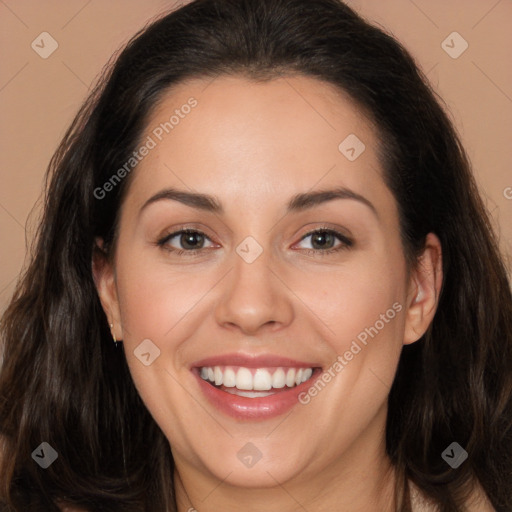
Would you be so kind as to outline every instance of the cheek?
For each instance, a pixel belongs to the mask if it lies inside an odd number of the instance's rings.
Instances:
[[[313,314],[311,317],[321,331],[324,339],[335,354],[341,354],[350,349],[353,341],[358,339],[364,345],[365,341],[376,337],[385,338],[401,346],[400,333],[403,329],[405,286],[405,263],[398,252],[389,251],[390,256],[386,256],[386,250],[380,254],[368,253],[326,270],[318,271],[310,275],[306,272],[288,275],[288,281],[296,294]]]
[[[209,286],[208,276],[200,272],[177,270],[159,262],[146,258],[131,257],[119,262],[117,269],[117,282],[123,328],[123,332],[129,344],[145,338],[161,340],[184,318],[191,313],[202,297],[213,284]],[[172,343],[172,337],[167,336],[167,343]]]
[[[116,266],[117,279],[123,331],[123,342],[127,361],[133,381],[142,400],[153,417],[168,437],[178,444],[187,444],[188,436],[197,434],[204,427],[198,424],[191,427],[189,418],[202,417],[205,413],[190,396],[182,384],[190,377],[179,360],[180,356],[180,346],[192,336],[197,325],[196,319],[207,314],[203,307],[201,299],[215,283],[214,279],[200,272],[187,272],[172,270],[166,265],[131,255],[119,261]],[[143,340],[150,340],[158,349],[158,357],[146,367],[137,356],[138,348]],[[153,352],[149,359],[153,361]]]
[[[373,259],[345,277],[346,286],[339,293],[339,303],[344,312],[332,318],[333,331],[337,334],[332,337],[332,346],[340,360],[343,376],[334,386],[339,386],[337,394],[341,403],[346,402],[357,408],[357,403],[368,403],[368,412],[379,406],[386,398],[393,381],[403,343],[405,315],[405,262],[398,257],[399,253],[390,252],[394,257],[384,256]]]

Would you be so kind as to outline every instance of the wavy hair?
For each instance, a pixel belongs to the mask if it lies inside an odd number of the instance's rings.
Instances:
[[[4,360],[0,376],[0,509],[4,511],[58,511],[60,502],[92,511],[159,512],[176,511],[172,480],[174,465],[167,440],[147,410],[133,384],[122,348],[115,349],[91,274],[96,236],[105,239],[107,254],[112,254],[120,205],[131,180],[127,178],[101,201],[94,194],[135,151],[151,110],[172,86],[188,79],[238,75],[258,81],[293,75],[310,76],[339,87],[376,125],[381,145],[380,156],[386,182],[398,204],[404,252],[412,269],[430,231],[436,234],[442,242],[444,281],[437,312],[426,334],[416,343],[404,347],[390,394],[386,431],[386,450],[399,475],[397,512],[411,510],[408,480],[412,482],[444,512],[460,512],[475,480],[479,482],[498,512],[512,511],[512,298],[506,271],[489,216],[480,197],[465,152],[446,112],[408,52],[391,36],[367,22],[338,0],[197,0],[147,25],[115,58],[76,117],[52,159],[47,172],[44,211],[28,262],[0,324]],[[58,461],[43,471],[31,458],[31,452],[44,440],[58,451]],[[450,469],[440,455],[454,440],[466,449],[469,459],[457,469]]]

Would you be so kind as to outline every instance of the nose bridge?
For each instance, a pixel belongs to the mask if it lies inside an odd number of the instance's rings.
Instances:
[[[237,246],[233,255],[233,269],[228,278],[227,283],[215,312],[217,322],[222,325],[235,325],[247,333],[254,333],[265,325],[281,326],[289,323],[293,316],[292,304],[284,286],[274,274],[276,270],[272,268],[273,264],[271,250],[260,245],[253,237],[247,237]]]

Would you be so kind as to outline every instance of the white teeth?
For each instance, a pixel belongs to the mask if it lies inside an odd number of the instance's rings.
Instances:
[[[227,390],[228,393],[240,396],[251,398],[256,398],[269,396],[274,394],[276,393],[270,392],[264,392],[244,391],[238,390],[235,388],[231,388]]]
[[[273,393],[261,393],[274,389],[280,389],[286,386],[290,388],[300,384],[310,379],[313,373],[313,368],[263,368],[251,369],[243,367],[228,367],[216,366],[214,367],[202,367],[200,370],[200,375],[203,380],[209,381],[217,386],[223,385],[227,388],[235,388],[230,392],[244,396],[266,396]],[[250,391],[256,391],[259,393],[238,393],[237,390]]]
[[[214,374],[215,384],[218,385],[222,384],[223,379],[223,375],[221,370],[219,366],[215,366],[214,369]]]
[[[261,391],[270,390],[272,387],[272,377],[268,371],[264,369],[257,369],[253,378],[253,389]]]
[[[224,372],[223,379],[223,385],[227,387],[235,387],[236,385],[236,376],[234,370],[230,368],[226,368]]]
[[[253,386],[253,380],[252,375],[250,370],[246,368],[239,368],[239,369],[236,375],[236,385],[237,389],[244,390],[250,390],[254,389]]]
[[[289,369],[286,375],[286,381],[285,379],[286,385],[286,386],[291,387],[293,387],[295,384],[295,373],[296,373],[294,369]]]
[[[285,374],[283,369],[282,368],[278,368],[274,373],[272,377],[272,387],[278,389],[283,388],[285,385]]]
[[[309,379],[311,378],[313,371],[311,368],[307,368],[303,370],[302,382],[304,382]]]

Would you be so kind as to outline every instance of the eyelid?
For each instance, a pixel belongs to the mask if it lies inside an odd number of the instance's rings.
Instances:
[[[205,226],[201,223],[191,222],[189,223],[179,224],[169,227],[159,232],[161,233],[158,237],[158,239],[162,239],[166,237],[172,236],[182,232],[196,232],[204,235],[211,239],[213,238],[208,234],[211,231]]]
[[[319,232],[326,232],[333,233],[339,236],[344,239],[352,241],[352,235],[345,230],[339,228],[333,227],[326,225],[320,225],[322,226],[315,227],[310,229],[303,235],[301,239],[312,234]]]

